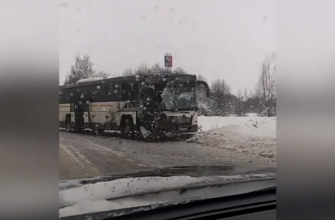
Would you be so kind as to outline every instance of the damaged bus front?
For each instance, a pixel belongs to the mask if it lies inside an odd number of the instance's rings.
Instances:
[[[140,76],[139,107],[137,116],[139,121],[140,131],[145,139],[146,138],[150,137],[155,139],[164,136],[172,138],[185,135],[188,136],[196,133],[198,129],[197,99],[196,92],[197,86],[204,86],[208,97],[210,93],[209,88],[207,83],[202,81],[197,81],[196,76],[194,75],[182,74],[168,74],[170,75],[152,76]]]

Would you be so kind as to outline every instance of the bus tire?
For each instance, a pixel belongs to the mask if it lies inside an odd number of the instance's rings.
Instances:
[[[104,134],[105,130],[106,129],[95,129],[94,132],[99,135],[100,135]]]
[[[67,117],[65,121],[65,124],[66,132],[70,133],[71,131],[72,133],[71,123],[70,119]]]
[[[125,138],[132,139],[134,138],[134,134],[135,128],[133,120],[131,116],[123,116],[121,120],[121,137]]]

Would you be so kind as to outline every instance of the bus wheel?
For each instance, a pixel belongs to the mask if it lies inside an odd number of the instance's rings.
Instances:
[[[70,123],[70,120],[66,120],[65,124],[66,130],[67,132],[71,132],[72,130]]]
[[[134,125],[133,120],[131,116],[127,116],[123,118],[121,122],[121,136],[125,138],[128,138],[133,139],[134,135]]]
[[[100,135],[104,134],[105,130],[103,129],[98,129],[94,130],[95,133],[99,135]]]

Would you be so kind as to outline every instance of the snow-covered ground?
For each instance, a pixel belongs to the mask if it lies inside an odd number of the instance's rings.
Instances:
[[[228,127],[237,132],[259,136],[267,136],[276,137],[276,117],[259,117],[252,115],[248,117],[220,117],[212,116],[214,117],[202,116],[198,116],[198,123],[201,131],[214,131],[219,129],[223,127]]]
[[[249,117],[212,117],[200,116],[198,119],[198,123],[201,131],[193,141],[202,145],[227,151],[238,154],[243,158],[250,161],[251,164],[255,158],[269,159],[269,162],[275,163],[276,151],[276,117],[259,117],[254,114],[249,114]]]
[[[146,168],[151,168],[177,166],[225,166],[229,165],[238,166],[265,167],[276,167],[276,118],[257,117],[253,115],[249,117],[199,117],[198,120],[202,130],[191,140],[185,142],[180,141],[152,143],[134,140],[129,140],[106,136],[96,136],[85,134],[81,134],[60,132],[60,179],[69,179],[79,177],[90,177],[100,175],[129,172],[129,170],[140,170]]]

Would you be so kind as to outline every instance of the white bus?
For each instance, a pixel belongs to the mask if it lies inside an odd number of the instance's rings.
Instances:
[[[207,97],[210,93],[208,84],[202,81],[197,81],[195,75],[181,74],[167,74],[163,75],[139,75],[127,76],[104,79],[81,80],[76,83],[60,86],[59,97],[59,126],[65,128],[69,132],[78,131],[89,128],[101,133],[107,130],[112,130],[120,132],[123,137],[132,138],[136,136],[140,137],[156,139],[164,136],[173,137],[185,134],[192,134],[196,133],[198,129],[197,120],[197,109],[196,86],[203,85],[207,91]]]

